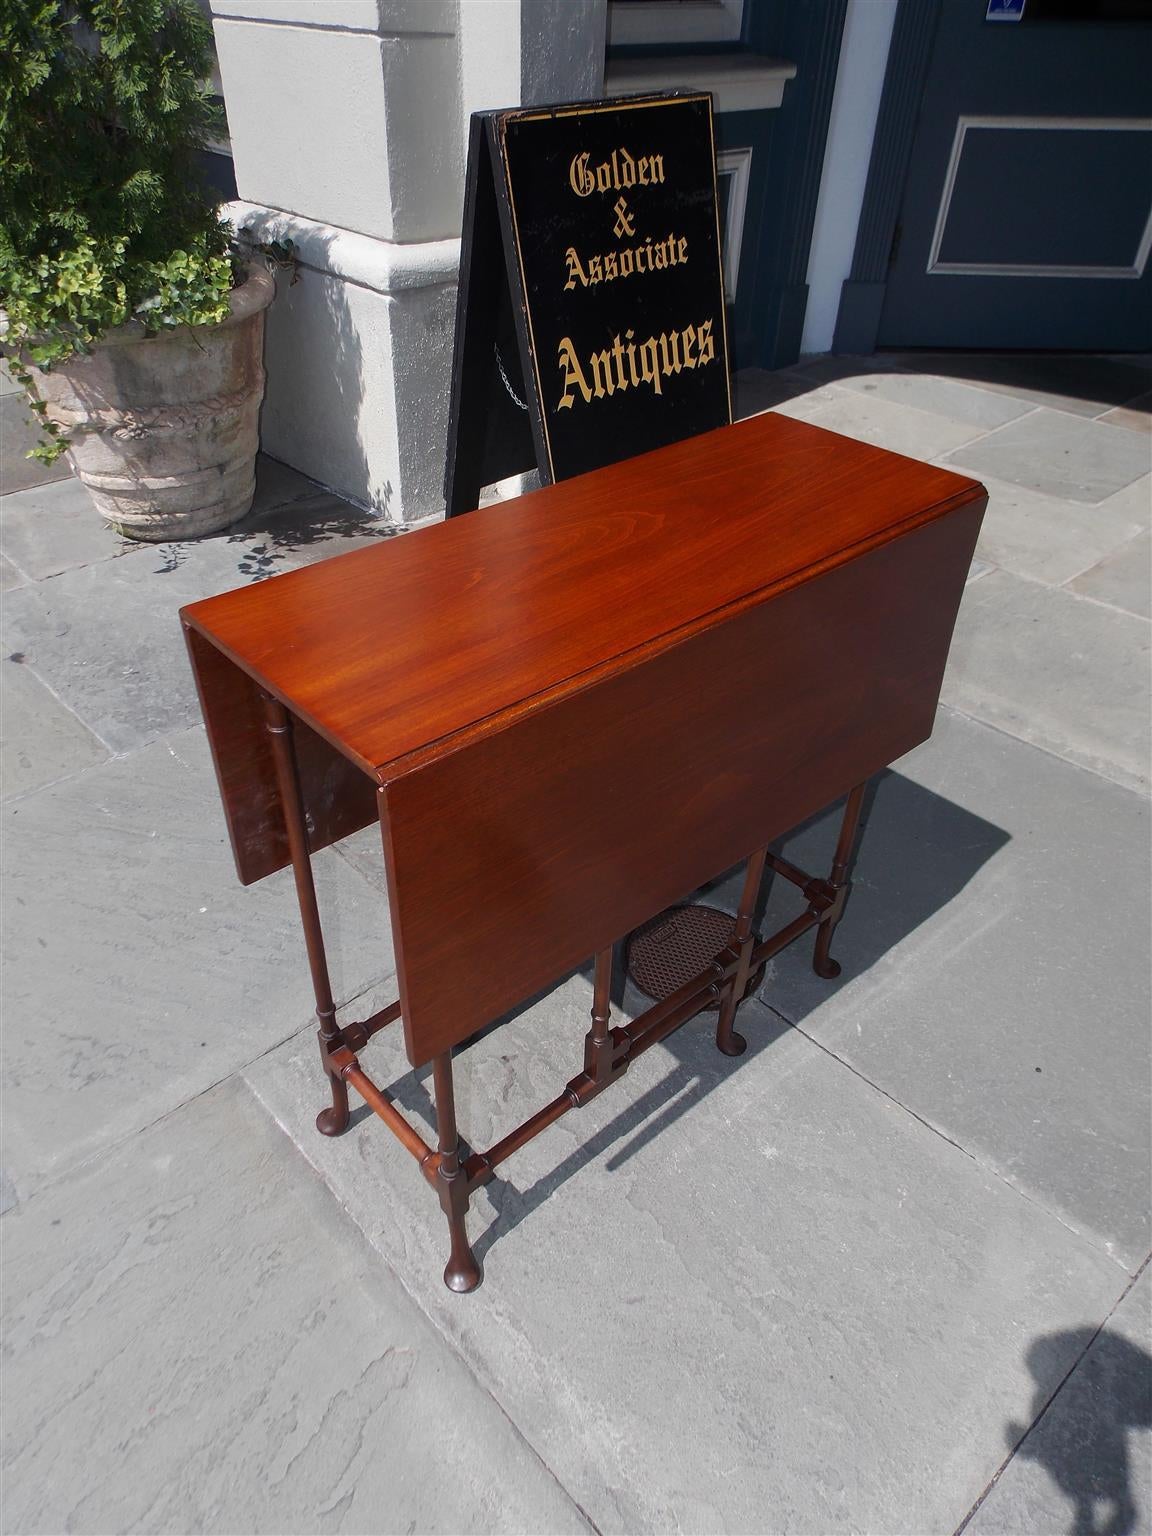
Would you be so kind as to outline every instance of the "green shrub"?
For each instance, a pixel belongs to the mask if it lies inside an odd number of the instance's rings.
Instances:
[[[226,317],[236,276],[226,229],[197,167],[198,152],[218,124],[218,110],[205,85],[211,66],[211,28],[193,0],[0,0],[0,304],[8,318],[2,349],[14,374],[28,389],[46,436],[33,455],[50,461],[67,446],[36,397],[26,361],[44,370],[74,353],[84,353],[108,330],[136,317],[150,333],[171,327],[219,322]]]

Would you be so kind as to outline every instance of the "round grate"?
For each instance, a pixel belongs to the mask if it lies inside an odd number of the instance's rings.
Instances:
[[[701,972],[725,947],[734,929],[735,919],[729,914],[713,907],[701,905],[683,905],[667,909],[635,931],[629,941],[627,962],[628,974],[639,990],[656,1002],[660,1002]],[[758,988],[767,968],[762,964],[750,977],[743,996],[748,996]],[[719,1003],[712,1003],[704,1011],[717,1011]]]

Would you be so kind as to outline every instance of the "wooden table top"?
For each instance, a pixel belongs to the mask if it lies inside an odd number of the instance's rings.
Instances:
[[[782,591],[983,494],[975,481],[786,417],[765,414],[488,508],[191,605],[181,616],[367,772],[387,783],[400,759],[433,754],[498,729],[505,720],[582,689],[607,672],[622,670],[778,589]]]

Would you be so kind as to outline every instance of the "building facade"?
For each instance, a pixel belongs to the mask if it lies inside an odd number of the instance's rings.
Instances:
[[[732,350],[735,367],[783,367],[804,353],[900,347],[1081,347],[1114,351],[1152,346],[1147,261],[1152,234],[1152,130],[1145,71],[1152,16],[1142,0],[753,0],[210,0],[230,136],[233,221],[259,243],[291,243],[295,261],[283,269],[268,326],[264,449],[399,525],[441,514],[467,128],[472,111],[683,87],[713,92]]]

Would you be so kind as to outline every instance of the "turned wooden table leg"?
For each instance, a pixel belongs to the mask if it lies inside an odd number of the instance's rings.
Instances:
[[[736,1011],[743,998],[751,969],[755,938],[752,928],[755,906],[761,885],[767,852],[766,847],[753,854],[748,860],[743,888],[733,933],[728,946],[737,956],[737,969],[722,994],[716,1032],[716,1043],[719,1051],[731,1056],[738,1056],[746,1050],[747,1042],[733,1027]]]
[[[469,1204],[468,1180],[459,1159],[459,1140],[456,1121],[451,1056],[450,1050],[433,1058],[434,1087],[439,1157],[436,1180],[440,1201],[448,1222],[450,1238],[450,1256],[444,1271],[444,1282],[449,1289],[458,1293],[471,1292],[481,1283],[481,1271],[467,1239],[465,1220]]]
[[[605,1085],[620,1073],[613,1060],[615,1047],[610,1035],[611,987],[614,956],[614,950],[611,946],[597,953],[595,960],[593,1003],[591,1013],[591,1027],[585,1038],[585,1073],[598,1086]]]
[[[349,1121],[348,1086],[332,1065],[331,1052],[343,1044],[336,1018],[312,870],[290,715],[280,701],[266,696],[264,703],[266,725],[271,741],[282,811],[285,821],[316,1004],[321,1060],[330,1084],[333,1105],[318,1114],[315,1125],[322,1134],[335,1137],[347,1128]]]
[[[816,974],[824,979],[834,979],[842,972],[839,963],[830,957],[830,946],[835,929],[841,917],[851,884],[846,877],[856,837],[866,784],[862,782],[850,792],[845,808],[831,872],[828,883],[835,894],[835,899],[827,915],[818,927],[813,959],[813,968]]]

